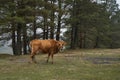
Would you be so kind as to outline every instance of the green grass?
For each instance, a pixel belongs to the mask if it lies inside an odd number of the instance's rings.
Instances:
[[[47,55],[38,55],[36,56],[37,64],[31,63],[29,63],[30,59],[29,60],[29,55],[15,56],[4,55],[0,55],[0,80],[120,80],[120,49],[91,49],[87,50],[72,50],[66,51],[63,53],[55,54],[54,59],[54,64],[51,64],[51,62],[47,63],[46,62]]]

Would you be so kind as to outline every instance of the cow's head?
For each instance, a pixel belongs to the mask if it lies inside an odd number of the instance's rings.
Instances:
[[[62,41],[57,41],[58,43],[58,48],[60,52],[63,52],[65,48],[66,42]]]

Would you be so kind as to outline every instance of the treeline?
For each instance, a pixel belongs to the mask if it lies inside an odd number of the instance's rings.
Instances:
[[[30,40],[35,39],[48,39],[65,40],[67,43],[67,47],[72,49],[81,48],[119,48],[120,46],[120,34],[119,36],[120,30],[120,11],[118,7],[118,4],[116,4],[116,0],[0,0],[0,34],[7,33],[11,33],[11,37],[8,39],[12,39],[12,42],[13,54],[18,55],[22,53],[27,54],[27,48]],[[41,29],[41,33],[37,34],[36,30]],[[66,30],[66,32],[62,34],[62,30]]]

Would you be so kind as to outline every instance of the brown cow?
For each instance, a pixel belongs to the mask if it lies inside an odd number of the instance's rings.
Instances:
[[[47,53],[48,53],[48,55],[47,62],[48,62],[50,55],[52,59],[52,64],[53,62],[53,55],[58,52],[62,49],[63,49],[63,47],[66,43],[63,41],[58,41],[51,39],[47,40],[43,40],[35,39],[34,41],[33,39],[30,43],[31,51],[31,56],[32,62],[37,62],[35,60],[35,56],[38,51],[40,52]]]

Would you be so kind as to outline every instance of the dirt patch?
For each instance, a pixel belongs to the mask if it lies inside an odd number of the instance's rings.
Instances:
[[[90,61],[95,64],[107,64],[120,63],[120,58],[116,58],[108,57],[88,57],[84,58],[85,60]]]
[[[66,59],[71,60],[80,60],[78,59],[82,60],[80,59],[85,60],[91,62],[94,64],[111,64],[120,63],[120,58],[118,57],[108,57],[110,56],[102,57],[97,57],[99,56],[95,57],[89,57],[80,55],[68,54],[70,55],[65,55]]]

